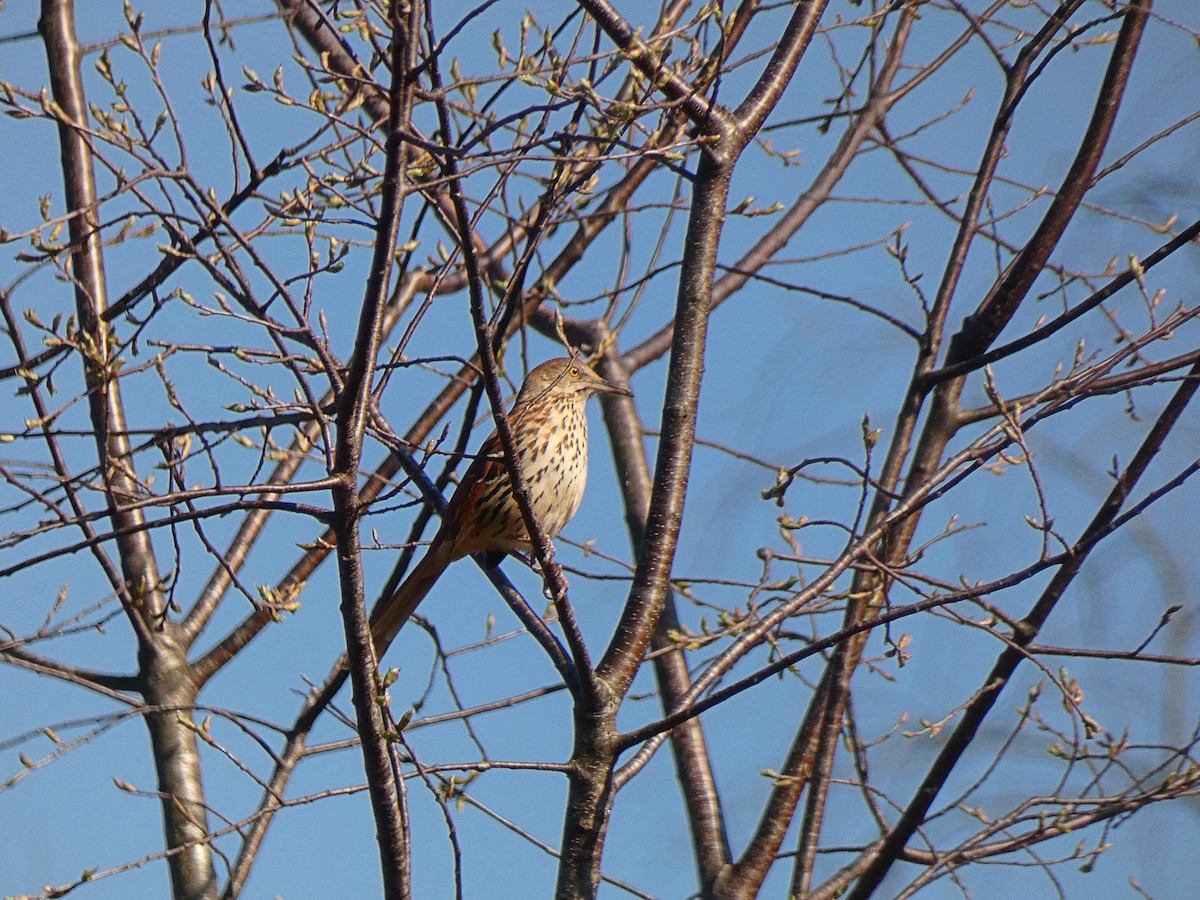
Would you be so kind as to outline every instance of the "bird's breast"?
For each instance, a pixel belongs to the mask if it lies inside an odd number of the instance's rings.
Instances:
[[[570,403],[556,409],[540,423],[530,423],[521,448],[521,462],[525,480],[529,488],[532,507],[547,535],[553,539],[563,529],[577,511],[586,485],[587,467],[587,423],[582,404]]]

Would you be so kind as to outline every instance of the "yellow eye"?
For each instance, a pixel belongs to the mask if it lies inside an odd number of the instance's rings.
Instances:
[[[578,367],[571,367],[569,371],[571,375],[577,377],[580,373]]]

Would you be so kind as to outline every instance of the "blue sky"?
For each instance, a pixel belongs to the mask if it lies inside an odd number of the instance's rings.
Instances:
[[[778,466],[835,454],[861,462],[861,419],[890,431],[912,358],[912,341],[899,330],[838,303],[759,284],[713,313],[697,434]],[[149,792],[154,786],[145,730],[132,716],[1,793],[0,894],[24,894],[155,852],[162,845],[158,802],[119,791],[114,778]],[[880,243],[903,227],[910,270],[933,292],[954,223],[924,205],[883,150],[863,155],[767,275],[881,307],[909,324],[920,324],[920,306]],[[1096,554],[1043,635],[1043,644],[1135,646],[1172,602],[1185,608],[1156,649],[1196,657],[1195,488],[1167,499]],[[785,554],[773,504],[758,497],[775,480],[772,470],[698,446],[675,572],[704,604],[741,605],[761,570],[758,547]],[[380,889],[373,826],[362,791],[289,809],[273,826],[244,897],[375,896]],[[307,680],[323,679],[342,644],[335,573],[327,564],[307,583],[299,613],[266,630],[201,695],[205,704],[288,724]],[[913,659],[901,670],[888,661],[856,680],[856,714],[868,736],[946,717],[989,667],[999,647],[988,636],[931,617],[904,623]],[[751,832],[809,692],[820,667],[808,660],[794,677],[772,680],[705,719],[735,852]],[[1137,422],[1125,413],[1126,397],[1102,398],[1030,432],[1060,533],[1074,538],[1108,488],[1111,456],[1127,460],[1170,387],[1140,391]],[[1036,510],[1030,479],[1012,471],[969,479],[925,517],[917,543],[936,536],[952,514],[977,527],[929,548],[924,564],[948,580],[993,578],[1036,558],[1039,538],[1023,521]],[[604,870],[656,897],[684,897],[695,888],[688,838],[668,754],[662,751],[616,802]],[[661,327],[674,304],[684,219],[658,208],[610,229],[557,289],[570,301],[622,289],[619,260],[628,253],[628,282],[658,265],[620,338],[624,350]],[[1156,897],[1184,897],[1190,883],[1195,805],[1183,802],[1146,811],[1105,839],[1114,844],[1088,875],[1072,864],[1060,872],[1066,896],[1130,897],[1129,877]],[[1108,52],[1063,53],[1021,110],[1001,173],[1023,185],[1055,185],[1069,163]],[[1190,111],[1200,91],[1195,42],[1170,19],[1200,29],[1196,6],[1178,0],[1159,4],[1107,157],[1113,160]],[[1196,686],[1189,670],[1069,661],[1093,716],[1146,740],[1178,739],[1196,726]],[[921,132],[908,149],[969,169],[976,164],[1001,85],[994,65],[974,46],[890,119],[892,129],[914,128],[968,97],[961,110]],[[423,760],[477,759],[480,743],[492,759],[562,761],[570,755],[570,702],[560,693],[473,722],[414,728],[408,737]],[[21,738],[49,724],[66,740],[119,707],[67,684],[0,667],[0,780],[22,771],[18,752],[37,760],[54,749],[45,738]],[[1097,188],[1096,200],[1153,223],[1196,219],[1197,130],[1191,125],[1138,158]],[[554,861],[530,842],[470,805],[454,810],[468,897],[545,895],[553,888]],[[185,124],[191,172],[225,197],[234,181],[226,139],[199,89],[209,61],[192,35],[163,42],[169,91]],[[10,166],[0,167],[6,229],[37,223],[38,197],[49,193],[62,211],[54,129],[5,119],[0,132]],[[517,635],[448,661],[461,704],[469,706],[554,683],[554,671],[531,638]],[[468,562],[452,567],[422,608],[445,648],[463,647],[515,628],[515,620]],[[798,149],[796,167],[752,149],[735,177],[730,203],[788,204],[808,183],[840,134],[836,123],[826,136],[809,127],[768,133],[778,149]],[[493,772],[470,783],[470,795],[552,847],[559,838],[565,783],[557,774]],[[0,621],[18,633],[34,628],[63,584],[75,612],[101,595],[93,565],[79,554],[5,578]],[[1026,729],[978,804],[1006,810],[1014,797],[1052,792],[1062,771],[1052,756],[1053,728],[1071,727],[1057,702],[1045,702],[1046,722]],[[593,403],[590,490],[566,537],[627,561],[630,552],[598,407]],[[1076,269],[1100,274],[1111,259],[1146,254],[1165,238],[1129,218],[1083,212],[1057,254]],[[408,784],[414,831],[414,896],[450,896],[451,853],[442,812],[416,779]],[[454,706],[428,634],[409,627],[391,653],[402,674],[391,693],[397,713],[423,697],[418,719]],[[1057,363],[1069,364],[1078,342],[1104,351],[1114,330],[1089,319],[1033,353],[995,366],[996,383],[1010,396],[1044,383]],[[368,253],[358,248],[343,271],[315,282],[336,350],[349,354]],[[269,22],[244,26],[223,61],[229,82],[241,85],[243,63],[265,79],[294,53],[283,27]],[[216,417],[248,396],[197,356],[179,355],[171,372],[192,414]],[[275,522],[244,570],[248,585],[275,583],[318,531],[295,515]],[[240,90],[234,100],[263,157],[312,130],[312,118]],[[55,640],[44,651],[83,666],[125,672],[132,666],[133,641],[119,617],[104,632]],[[463,296],[436,299],[408,349],[409,355],[470,352],[472,336]],[[570,597],[597,656],[621,611],[626,583],[575,576]],[[890,795],[904,803],[941,741],[927,736],[890,740],[872,761]],[[456,40],[464,73],[493,71],[492,29],[515,48],[521,6],[502,2]],[[361,784],[362,760],[353,746],[306,760],[288,789],[289,798]],[[205,748],[207,799],[224,816],[248,815],[260,792],[230,761]],[[809,114],[836,91],[823,43],[804,64],[772,122]],[[845,522],[858,499],[854,487],[798,483],[786,498],[789,516]],[[981,867],[963,874],[975,897],[1048,896],[1051,886],[1037,869]],[[261,345],[261,333],[180,311],[155,326],[178,341]],[[406,369],[383,398],[381,412],[402,431],[442,382],[432,373]],[[834,787],[825,834],[829,846],[861,843],[875,835],[854,791]],[[166,867],[155,861],[77,892],[96,899],[164,895]],[[384,583],[412,512],[393,508],[367,521],[387,547],[367,553],[368,590]],[[4,44],[0,78],[34,90],[45,82],[43,47],[36,39]],[[114,297],[139,280],[158,257],[153,239],[111,250],[108,275]],[[14,304],[49,318],[70,304],[69,291],[45,269],[14,291]],[[133,424],[153,427],[174,416],[151,375],[128,382]],[[1190,305],[1197,261],[1192,253],[1156,269],[1150,287]],[[961,26],[931,8],[908,49],[913,61],[930,59]],[[957,323],[995,278],[996,260],[982,251],[970,265],[950,320]],[[658,423],[665,367],[661,361],[634,376],[634,391],[648,428]],[[1194,456],[1199,420],[1191,413],[1151,476],[1156,484]],[[987,741],[1003,740],[1038,673],[1029,667],[1003,697]],[[260,774],[270,765],[262,749],[217,714],[213,733]],[[734,261],[771,220],[730,216],[721,262]],[[88,4],[79,8],[81,40],[107,39],[118,26],[110,11]],[[806,555],[835,556],[845,534],[816,525],[797,533]],[[624,575],[625,568],[559,542],[561,562],[601,575]],[[37,4],[9,1],[0,15],[0,36],[33,28]],[[180,569],[176,591],[186,603],[211,572],[204,558]],[[1023,613],[1045,578],[990,598],[1010,613]],[[152,104],[154,95],[127,55],[112,53],[137,100]],[[207,634],[214,639],[245,615],[248,604],[231,595]],[[211,304],[212,283],[185,268],[171,283]],[[302,246],[283,237],[265,242],[273,265],[292,266]],[[658,701],[634,698],[622,715],[624,728],[654,719]],[[1036,200],[1003,223],[1018,240],[1046,207]],[[968,762],[941,802],[979,776],[992,757],[984,750]],[[258,457],[250,451],[225,457],[229,481],[251,477]],[[0,254],[0,285],[10,289],[24,269],[10,244]],[[1130,290],[1112,304],[1121,322],[1141,322],[1142,301]],[[1063,302],[1052,293],[1011,326],[1015,336]],[[947,199],[966,190],[966,177],[930,171],[931,184]],[[538,579],[510,562],[505,570],[540,610]],[[347,739],[348,727],[326,715],[309,743]],[[715,613],[682,600],[681,615],[694,630]],[[759,65],[750,61],[722,86],[734,98]],[[7,399],[0,431],[14,432],[27,412]],[[639,199],[665,205],[675,185],[663,178]],[[443,33],[467,5],[450,2],[435,9]],[[207,525],[218,546],[238,524],[231,516]],[[558,354],[545,338],[529,338],[533,362]],[[783,895],[788,866],[780,865],[763,896]],[[173,24],[165,10],[147,8],[147,29]],[[226,4],[227,17],[262,12],[266,4]],[[943,837],[962,825],[960,813],[931,827]],[[1162,356],[1196,345],[1192,326]],[[960,896],[945,880],[921,896]],[[826,23],[859,10],[834,2]],[[20,546],[27,555],[55,545],[49,538]],[[87,459],[86,439],[69,445],[73,460]],[[829,875],[846,857],[831,855],[817,873]],[[1016,187],[996,205],[1013,207],[1025,194]],[[977,377],[965,402],[986,402]],[[173,546],[161,532],[155,546],[170,561]],[[88,60],[89,90],[102,91]],[[63,421],[87,426],[79,409]]]

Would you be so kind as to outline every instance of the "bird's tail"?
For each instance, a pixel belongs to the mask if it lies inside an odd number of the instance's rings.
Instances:
[[[453,559],[448,543],[435,539],[426,554],[411,571],[397,590],[389,599],[376,605],[370,617],[370,626],[376,661],[380,661],[393,639]]]

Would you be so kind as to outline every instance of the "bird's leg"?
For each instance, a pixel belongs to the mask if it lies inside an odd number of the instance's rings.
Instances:
[[[544,568],[536,559],[532,559],[532,567],[535,572],[544,579],[543,594],[547,599],[552,601],[556,600],[554,588],[545,578]],[[556,553],[556,548],[552,542],[548,544],[545,561],[548,564],[554,560]],[[559,576],[561,579],[564,595],[569,586],[565,572],[559,566]]]
[[[543,568],[536,555],[531,553],[529,559],[529,563],[532,571],[540,576],[544,574]],[[555,545],[551,542],[547,545],[546,560],[547,564],[555,558]]]

